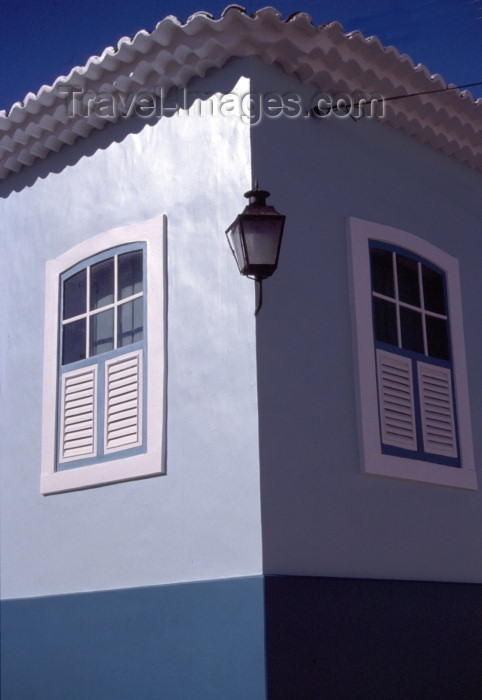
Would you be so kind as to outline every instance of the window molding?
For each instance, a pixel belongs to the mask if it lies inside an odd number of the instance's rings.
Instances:
[[[167,218],[163,215],[150,220],[132,224],[102,233],[77,245],[46,264],[43,388],[41,494],[49,494],[93,487],[129,480],[165,474],[166,389],[165,385],[167,284],[166,260]],[[65,382],[70,372],[65,370],[59,380],[59,315],[60,281],[63,273],[107,250],[131,243],[142,243],[146,250],[146,319],[147,349],[143,364],[138,367],[139,377],[144,372],[148,381],[147,390],[139,403],[145,417],[139,416],[139,431],[145,431],[145,452],[117,456],[117,446],[105,451],[105,458],[92,464],[77,467],[73,461],[66,469],[56,469],[56,457],[58,438],[57,418],[59,382]],[[127,356],[140,357],[134,345],[131,351],[126,347],[127,352],[116,358],[106,360],[106,368]],[[94,390],[104,391],[104,386],[100,386],[95,371]]]
[[[465,354],[461,293],[458,261],[448,254],[413,234],[383,225],[351,217],[348,221],[348,241],[350,290],[353,328],[356,396],[360,453],[362,470],[368,474],[474,490],[478,488],[474,461]],[[377,381],[377,365],[373,327],[370,259],[369,244],[370,239],[404,249],[431,262],[446,274],[448,313],[451,329],[453,379],[460,453],[460,468],[423,460],[382,453]]]

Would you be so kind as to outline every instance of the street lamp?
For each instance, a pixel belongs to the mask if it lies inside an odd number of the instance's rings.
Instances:
[[[264,190],[260,190],[256,181],[254,188],[243,195],[250,200],[243,212],[237,216],[235,220],[226,231],[229,244],[241,274],[255,280],[259,286],[259,294],[255,315],[257,315],[262,305],[262,281],[273,274],[277,267],[284,224],[286,217],[264,202],[270,193]]]

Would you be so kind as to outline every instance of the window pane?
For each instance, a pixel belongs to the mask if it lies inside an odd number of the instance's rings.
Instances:
[[[63,320],[68,319],[86,312],[86,269],[84,269],[65,280],[63,286]]]
[[[114,309],[110,309],[91,316],[90,321],[90,357],[98,354],[112,350],[114,347]]]
[[[407,303],[420,307],[419,279],[418,278],[418,263],[414,260],[397,254],[396,258],[397,262],[397,271],[398,283],[399,299]]]
[[[444,282],[442,274],[438,273],[425,265],[422,265],[422,274],[425,309],[442,314],[446,314],[444,287]]]
[[[373,290],[386,296],[394,297],[393,265],[392,260],[392,253],[386,250],[371,248],[371,258],[372,280]]]
[[[432,317],[426,315],[427,346],[428,344],[428,355],[442,359],[449,360],[449,347],[448,340],[447,323],[445,320]]]
[[[422,320],[421,313],[400,306],[400,316],[402,343],[402,347],[406,349],[421,353],[424,353],[423,339]]]
[[[118,259],[118,298],[123,299],[137,293],[142,292],[143,286],[143,258],[142,251],[136,251],[120,255]]]
[[[113,303],[114,299],[114,259],[110,258],[92,266],[90,272],[90,309],[92,310]]]
[[[118,309],[118,347],[123,347],[132,343],[139,341],[143,339],[143,298],[140,297],[132,301],[122,304]]]
[[[86,355],[86,321],[85,318],[67,324],[63,326],[62,350],[62,363],[63,365],[85,359]]]
[[[373,298],[374,310],[374,316],[375,336],[377,340],[399,346],[398,345],[396,315],[396,307],[393,303],[375,297]]]

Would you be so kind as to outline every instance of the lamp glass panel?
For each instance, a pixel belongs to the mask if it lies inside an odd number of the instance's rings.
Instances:
[[[247,258],[250,265],[276,265],[281,233],[281,223],[279,219],[273,217],[260,220],[243,220],[243,230],[246,248]]]
[[[239,269],[241,273],[245,267],[245,262],[244,255],[241,240],[241,234],[240,225],[238,221],[234,227],[228,230],[227,234],[230,245],[234,253],[235,258]]]

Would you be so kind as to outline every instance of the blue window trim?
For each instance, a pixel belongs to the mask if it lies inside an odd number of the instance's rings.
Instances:
[[[146,324],[147,314],[147,252],[145,242],[139,241],[112,247],[104,250],[93,256],[86,258],[72,266],[59,275],[59,327],[57,343],[57,364],[58,368],[56,424],[55,471],[62,471],[90,465],[112,461],[129,456],[147,453],[147,434],[146,420],[148,383],[145,370],[142,376],[142,444],[137,446],[105,454],[103,449],[104,441],[104,430],[105,398],[103,390],[98,391],[97,402],[96,427],[96,455],[63,462],[59,460],[60,444],[61,398],[61,382],[63,374],[80,368],[96,365],[98,369],[97,386],[103,388],[105,383],[105,364],[110,359],[141,350],[143,359],[143,367],[147,368],[147,328]],[[64,281],[84,269],[115,256],[142,249],[143,257],[143,312],[144,334],[143,340],[71,363],[62,365],[62,351],[63,285]]]
[[[450,360],[445,360],[402,348],[376,339],[374,331],[375,325],[373,298],[373,273],[371,268],[370,273],[372,300],[372,324],[375,355],[377,348],[410,359],[412,368],[417,446],[417,450],[411,450],[384,444],[381,439],[382,432],[380,414],[378,418],[381,449],[383,454],[409,458],[457,468],[461,467],[457,406],[454,387],[454,381],[452,381],[452,398],[454,410],[454,421],[457,451],[457,458],[433,454],[425,451],[423,447],[422,425],[419,386],[416,380],[417,374],[417,361],[450,369],[453,380],[454,373],[448,298],[446,276],[444,271],[429,260],[401,247],[381,241],[369,239],[369,250],[380,249],[399,254],[425,265],[442,276],[443,282],[445,307],[447,311],[447,328],[449,355]]]

